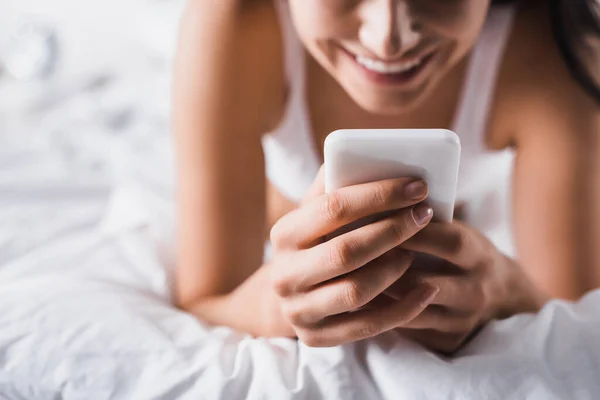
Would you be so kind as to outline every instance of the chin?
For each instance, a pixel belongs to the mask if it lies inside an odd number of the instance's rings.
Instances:
[[[410,113],[420,106],[426,98],[429,91],[429,84],[425,83],[412,90],[392,91],[384,91],[371,88],[363,89],[346,87],[346,91],[358,106],[370,113],[378,115],[400,115]]]

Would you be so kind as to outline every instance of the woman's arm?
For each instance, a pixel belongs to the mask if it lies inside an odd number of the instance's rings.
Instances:
[[[515,175],[514,214],[519,260],[541,289],[554,296],[575,299],[587,291],[600,286],[600,161],[600,120],[597,108],[581,94],[575,96],[567,91],[557,91],[551,95],[561,97],[553,99],[549,96],[539,99],[539,103],[531,106],[536,111],[524,119],[521,134],[517,142],[518,152]]]
[[[514,184],[514,215],[519,261],[540,289],[553,296],[575,299],[590,289],[600,287],[600,106],[586,94],[569,74],[552,39],[550,28],[537,14],[537,26],[528,26],[531,31],[523,49],[519,77],[512,101],[518,111],[513,114],[516,125],[513,141],[517,149],[517,157]]]
[[[271,2],[232,0],[210,1],[192,0],[182,22],[175,72],[174,107],[174,128],[176,144],[178,173],[178,229],[179,252],[176,281],[176,301],[182,308],[190,310],[216,310],[223,301],[218,297],[230,293],[262,265],[265,224],[265,184],[261,135],[276,123],[282,109],[284,88],[278,29]],[[201,307],[202,301],[215,307]]]

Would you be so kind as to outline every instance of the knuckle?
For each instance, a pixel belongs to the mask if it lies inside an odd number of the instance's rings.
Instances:
[[[493,306],[496,304],[495,303],[494,298],[492,294],[490,289],[483,287],[482,291],[479,310],[479,314],[485,314],[489,312],[491,310],[497,308]]]
[[[324,196],[324,200],[321,204],[320,212],[322,217],[328,222],[332,223],[336,223],[344,220],[347,213],[347,207],[343,198],[338,192],[333,192]]]
[[[380,324],[370,321],[357,325],[354,333],[356,337],[361,339],[365,338],[369,338],[378,335],[382,330]]]
[[[331,245],[329,254],[327,262],[328,268],[332,271],[336,272],[340,272],[345,271],[347,266],[351,263],[354,256],[354,251],[353,246],[349,241],[339,240]]]
[[[350,310],[358,308],[366,304],[366,294],[360,287],[359,283],[349,278],[343,285],[340,294],[341,300],[346,307]]]
[[[303,330],[305,329],[297,331],[298,339],[308,347],[327,347],[327,342],[322,334],[319,333],[319,331],[311,330]]]
[[[461,231],[455,228],[449,236],[448,247],[448,251],[454,254],[458,254],[462,253],[467,246],[467,236]]]
[[[285,317],[291,324],[295,326],[299,326],[303,325],[304,321],[305,314],[302,308],[295,304],[290,302],[287,302],[282,305],[282,311]]]
[[[277,295],[281,297],[285,297],[289,296],[292,291],[290,283],[288,277],[276,272],[272,272],[270,275],[270,279],[271,285],[274,291]]]
[[[371,194],[373,202],[377,204],[383,205],[387,205],[392,204],[395,190],[394,186],[388,184],[390,183],[383,181],[373,183],[372,191]]]
[[[490,307],[493,302],[493,291],[491,286],[484,281],[483,283],[480,279],[476,279],[472,282],[470,290],[472,299],[471,303],[477,307],[474,307],[474,311],[481,311],[486,310]]]
[[[284,221],[283,219],[278,220],[273,226],[270,231],[270,235],[269,235],[271,243],[274,248],[278,248],[282,247],[285,242],[286,236],[287,236]]]
[[[491,242],[486,239],[486,240],[481,243],[482,249],[480,252],[480,260],[477,266],[480,271],[484,274],[488,274],[494,272],[494,267],[500,256],[501,257],[507,257],[499,253]]]
[[[473,303],[485,308],[487,306],[488,298],[488,292],[487,288],[483,285],[479,284],[476,284],[473,290]]]
[[[390,234],[396,241],[401,242],[406,240],[409,238],[410,226],[409,218],[411,222],[413,220],[408,213],[402,213],[398,216],[390,219],[388,230]]]

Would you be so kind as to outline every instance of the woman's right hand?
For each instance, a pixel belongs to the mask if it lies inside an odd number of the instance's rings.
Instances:
[[[298,208],[285,216],[276,223],[271,232],[273,257],[269,265],[271,284],[280,301],[282,314],[292,326],[298,338],[309,346],[320,347],[333,346],[374,336],[407,323],[420,314],[440,290],[430,285],[418,286],[404,297],[379,307],[364,307],[380,295],[406,272],[412,261],[412,254],[397,247],[431,222],[432,210],[422,202],[428,194],[424,182],[406,178],[382,181],[343,188],[328,194],[323,194],[321,173],[312,190],[314,194]],[[384,218],[327,240],[330,236],[349,224],[386,212]]]

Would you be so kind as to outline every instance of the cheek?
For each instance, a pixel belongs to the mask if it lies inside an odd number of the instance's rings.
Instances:
[[[476,39],[486,19],[489,8],[490,0],[413,0],[413,11],[416,19],[422,23],[430,34],[438,37],[451,40],[461,47],[471,45]]]
[[[300,37],[308,41],[336,40],[340,40],[348,38],[352,36],[355,29],[353,22],[353,9],[347,7],[348,0],[289,0],[290,8],[294,22],[296,28]]]

